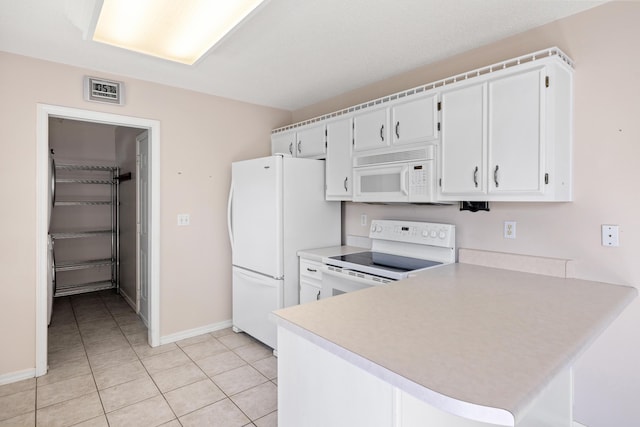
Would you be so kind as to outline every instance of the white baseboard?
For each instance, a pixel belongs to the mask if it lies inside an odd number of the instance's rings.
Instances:
[[[160,345],[166,344],[178,341],[184,339],[208,333],[227,328],[232,326],[232,320],[230,319],[225,321],[196,328],[160,337]]]
[[[137,313],[137,308],[134,300],[122,289],[120,289],[120,294],[127,303],[133,310],[133,311]]]
[[[36,369],[34,368],[24,370],[0,375],[0,386],[3,385],[12,383],[16,382],[35,377]]]
[[[571,427],[587,427],[587,426],[582,424],[575,421],[573,421],[573,426]]]

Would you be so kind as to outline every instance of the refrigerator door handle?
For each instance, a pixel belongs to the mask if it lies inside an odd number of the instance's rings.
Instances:
[[[232,251],[234,250],[233,244],[234,240],[233,237],[232,214],[233,187],[233,182],[232,180],[230,187],[228,199],[227,216],[227,222],[229,238],[230,243]]]

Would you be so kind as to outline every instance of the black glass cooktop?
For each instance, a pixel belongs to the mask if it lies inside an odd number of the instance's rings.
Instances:
[[[440,262],[414,258],[389,254],[384,253],[367,251],[368,252],[362,252],[344,255],[329,257],[334,260],[340,261],[337,266],[346,267],[345,263],[353,264],[370,268],[376,268],[384,270],[403,273],[427,268],[443,264]]]

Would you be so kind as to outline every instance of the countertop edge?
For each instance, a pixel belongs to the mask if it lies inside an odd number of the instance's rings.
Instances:
[[[380,379],[418,399],[434,407],[449,413],[472,420],[504,426],[513,426],[516,422],[513,414],[505,409],[483,406],[463,401],[441,394],[414,382],[338,345],[283,318],[275,312],[272,315],[278,326],[282,327],[346,361]]]

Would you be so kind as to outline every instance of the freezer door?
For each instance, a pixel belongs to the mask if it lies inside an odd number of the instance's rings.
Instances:
[[[233,306],[233,326],[243,331],[276,350],[277,341],[276,324],[270,317],[271,312],[283,307],[283,280],[278,280],[238,268],[233,266]]]
[[[268,157],[232,163],[231,235],[233,250],[232,261],[233,265],[254,271],[275,278],[281,278],[283,274],[283,260],[282,169],[282,157],[278,156]]]

